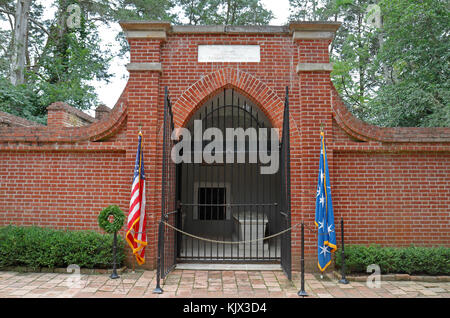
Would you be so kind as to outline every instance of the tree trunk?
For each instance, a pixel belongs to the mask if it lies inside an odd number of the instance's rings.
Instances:
[[[28,19],[30,8],[31,0],[17,0],[16,6],[15,17],[15,21],[13,33],[13,48],[11,61],[11,65],[10,80],[13,85],[24,84],[24,74],[26,57],[27,43],[28,23]]]
[[[229,24],[229,20],[231,7],[230,0],[227,0],[227,7],[226,18],[225,25],[228,25]]]
[[[383,51],[384,39],[382,29],[383,31],[382,17],[380,17],[381,21],[381,27],[378,31],[377,29],[378,34],[377,35],[379,46],[379,53]],[[384,75],[385,83],[390,84],[392,84],[392,82],[389,69],[388,66],[385,62],[382,62],[383,73]]]

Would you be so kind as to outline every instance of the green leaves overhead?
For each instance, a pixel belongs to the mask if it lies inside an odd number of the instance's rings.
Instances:
[[[116,5],[112,9],[114,12],[114,20],[157,20],[168,21],[174,23],[178,22],[178,13],[172,12],[177,4],[178,0],[118,0]]]
[[[290,0],[291,8],[291,19],[337,21],[343,22],[330,48],[334,69],[331,75],[334,84],[350,110],[361,119],[380,126],[449,126],[450,118],[449,88],[450,84],[449,64],[450,46],[449,36],[450,6],[448,1],[440,0],[301,0]],[[379,13],[379,26],[373,24],[369,18]]]
[[[259,24],[267,24],[273,16],[271,12],[265,9],[259,0],[118,0],[111,1],[103,0],[53,0],[50,4],[32,0],[28,15],[28,31],[23,42],[27,44],[25,65],[20,64],[20,68],[25,74],[24,84],[19,86],[8,83],[12,55],[15,13],[17,0],[0,0],[0,22],[6,27],[0,31],[0,109],[29,119],[46,122],[46,106],[56,101],[62,101],[80,109],[86,110],[97,106],[99,102],[92,81],[108,82],[112,75],[108,72],[110,62],[114,56],[108,49],[100,46],[101,35],[99,34],[100,26],[106,26],[110,23],[122,20],[162,20],[177,24],[185,23],[194,24],[230,24],[234,25]],[[123,49],[117,55],[122,55],[128,48],[123,36],[117,38]],[[55,13],[50,17],[45,11],[50,9]]]
[[[64,101],[77,108],[86,109],[97,106],[98,102],[92,80],[107,81],[112,76],[108,72],[109,63],[111,56],[108,50],[100,47],[98,27],[95,23],[107,21],[112,16],[108,6],[108,1],[76,1],[58,0],[53,2],[51,8],[56,14],[50,18],[43,17],[45,8],[39,3],[33,0],[29,13],[27,38],[26,61],[24,66],[25,82],[21,87],[23,98],[17,99],[12,98],[13,94],[17,93],[17,86],[6,84],[10,72],[8,65],[11,57],[9,48],[0,52],[0,75],[3,79],[0,94],[0,110],[8,111],[31,120],[46,122],[46,107],[56,101]],[[14,1],[2,1],[0,5],[0,15],[4,19],[10,20],[14,18]],[[15,31],[12,23],[11,29],[3,31],[0,36],[9,40],[4,46],[13,47],[11,34]],[[70,10],[69,6],[76,3],[79,11]],[[68,20],[78,22],[72,25]]]
[[[195,25],[260,25],[268,24],[273,17],[272,12],[264,8],[259,0],[178,0],[177,3],[182,9],[183,13],[181,16],[186,20],[188,24]]]
[[[377,98],[372,100],[369,105],[376,119],[374,123],[381,125],[396,126],[450,126],[450,58],[449,23],[450,19],[449,2],[439,0],[417,0],[411,1],[394,0],[380,2],[381,9],[384,15],[383,31],[385,35],[385,43],[378,53],[377,58],[380,64],[385,64],[389,70],[389,76],[378,91]]]

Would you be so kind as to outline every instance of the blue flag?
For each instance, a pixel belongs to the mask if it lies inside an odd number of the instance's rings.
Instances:
[[[335,231],[334,218],[331,195],[331,190],[324,137],[324,133],[321,131],[321,149],[319,165],[319,171],[316,198],[315,223],[318,229],[318,267],[323,272],[331,262],[331,253],[337,250],[336,241],[336,235]]]

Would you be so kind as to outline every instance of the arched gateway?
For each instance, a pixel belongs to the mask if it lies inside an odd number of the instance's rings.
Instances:
[[[286,102],[284,108],[283,129],[274,128],[260,107],[233,87],[227,86],[214,93],[198,107],[182,129],[174,130],[172,105],[166,89],[165,96],[162,191],[163,197],[163,213],[160,228],[159,246],[163,275],[167,274],[176,262],[238,262],[251,263],[264,262],[281,263],[287,275],[291,277],[290,250],[290,236],[287,232],[290,226],[290,206],[288,92],[286,88]]]

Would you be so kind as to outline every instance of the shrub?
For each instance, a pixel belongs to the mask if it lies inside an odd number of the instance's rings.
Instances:
[[[24,266],[36,269],[43,267],[51,268],[60,267],[66,267],[71,264],[76,264],[81,267],[90,268],[111,268],[113,260],[112,248],[113,244],[113,235],[109,234],[102,234],[92,231],[69,231],[35,227],[22,227],[9,225],[11,226],[0,228],[0,268],[11,266]],[[117,245],[117,263],[120,267],[125,258],[124,249],[125,244],[123,239],[118,236]]]
[[[437,275],[441,274],[446,275],[450,275],[450,248],[442,247],[421,247],[413,246],[401,248],[391,247],[383,247],[376,245],[365,246],[359,245],[351,245],[345,247],[345,261],[346,273],[366,273],[367,266],[371,264],[375,264],[379,265],[382,274],[396,273],[419,274]],[[341,252],[336,253],[336,267],[341,269]]]

